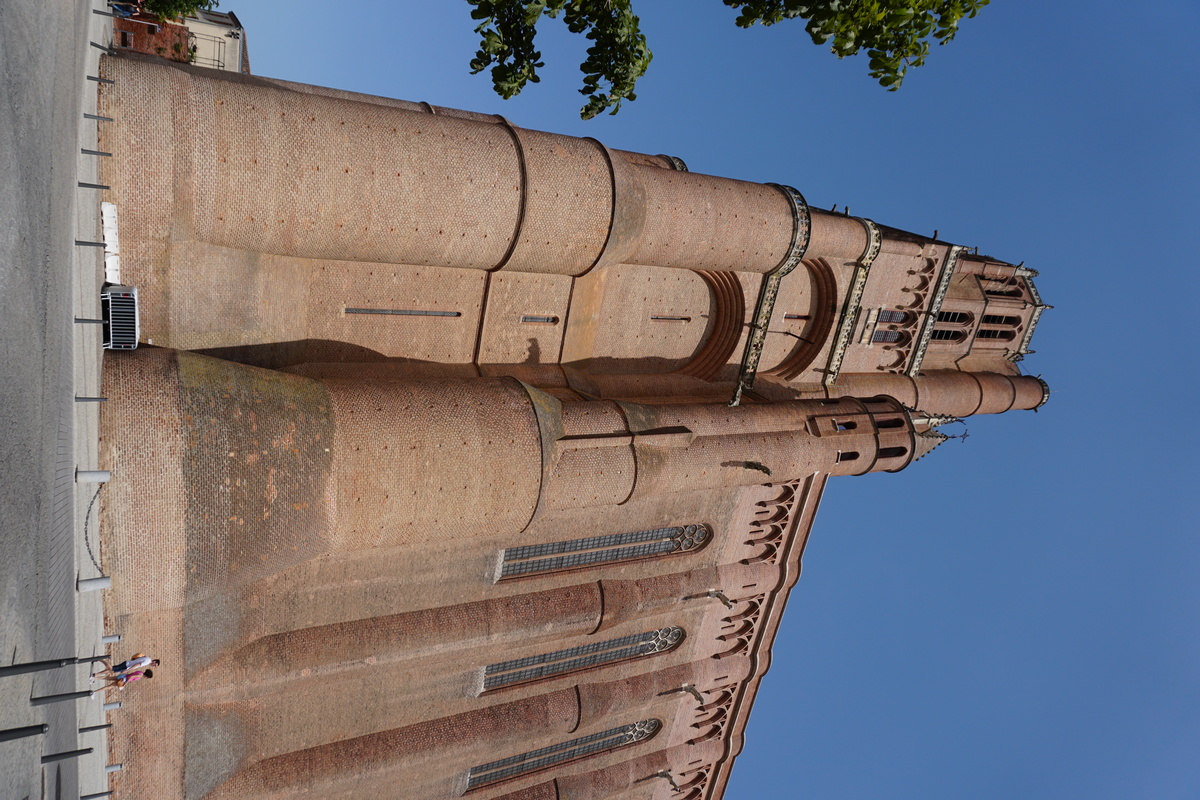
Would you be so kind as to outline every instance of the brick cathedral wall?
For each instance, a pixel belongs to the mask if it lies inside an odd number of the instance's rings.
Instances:
[[[587,140],[509,128],[473,114],[415,111],[403,104],[364,102],[327,92],[302,91],[251,76],[175,68],[149,59],[109,58],[104,71],[118,83],[105,89],[101,107],[117,120],[110,138],[123,141],[109,169],[115,198],[136,203],[147,195],[122,184],[147,135],[179,146],[157,151],[155,214],[169,220],[173,238],[192,238],[220,246],[278,255],[476,269],[498,268],[512,250],[510,269],[581,275],[604,254],[603,263],[627,262],[661,266],[766,272],[780,264],[792,235],[791,211],[780,192],[771,186],[666,169],[603,150]],[[148,118],[141,100],[151,94],[162,109]]]

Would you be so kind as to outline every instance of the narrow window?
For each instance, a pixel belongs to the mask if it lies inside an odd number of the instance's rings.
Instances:
[[[977,333],[977,338],[984,339],[1007,340],[1011,340],[1015,337],[1013,332],[994,329],[982,329]]]
[[[125,31],[118,31],[118,47],[125,48],[132,48],[134,43],[132,33]]]
[[[903,334],[899,331],[887,330],[877,331],[872,334],[872,342],[877,343],[881,342],[890,343],[900,342]]]
[[[1021,297],[1023,293],[1021,289],[1019,288],[1005,289],[985,289],[985,294],[989,296],[1004,297]]]
[[[534,323],[549,324],[553,325],[559,323],[559,318],[555,316],[524,315],[520,318],[522,323]]]
[[[909,317],[908,313],[904,311],[894,310],[880,310],[878,317],[878,321],[882,323],[902,323],[907,321]]]
[[[651,320],[664,321],[691,322],[691,317],[687,316],[665,315],[651,315]]]
[[[843,452],[839,451],[837,455],[836,462],[839,463],[857,460],[859,457],[859,453],[855,451],[851,451]]]
[[[1020,324],[1020,318],[1015,316],[997,315],[984,315],[981,322],[986,325],[992,325],[1016,327]]]
[[[857,423],[854,421],[842,421],[834,420],[834,425],[836,430],[840,431],[853,430],[857,428]]]
[[[348,307],[343,310],[347,314],[352,314],[414,316],[457,317],[461,317],[461,312],[453,311],[418,310],[408,309],[389,309],[367,308],[352,308]]]
[[[906,447],[887,447],[879,449],[878,457],[881,459],[900,457],[906,455],[908,451]]]
[[[963,340],[963,335],[961,332],[952,330],[935,328],[932,332],[931,339],[935,341],[947,341],[956,342]]]
[[[903,420],[899,418],[889,418],[891,419],[879,420],[876,424],[878,429],[890,429],[903,427]]]
[[[683,628],[673,626],[647,632],[515,660],[489,665],[484,672],[484,691],[556,676],[561,674],[671,650],[684,639]]]
[[[509,548],[502,552],[500,579],[569,570],[595,565],[614,563],[655,556],[667,555],[699,549],[709,541],[712,535],[711,527],[701,524],[689,525],[602,536],[559,542]]]
[[[971,316],[968,312],[954,311],[940,311],[937,316],[937,322],[956,324],[964,324],[970,321]]]
[[[591,755],[612,750],[651,738],[661,729],[662,723],[657,719],[646,719],[620,727],[589,735],[471,768],[468,774],[467,789],[471,789],[531,773],[548,767],[579,759]]]

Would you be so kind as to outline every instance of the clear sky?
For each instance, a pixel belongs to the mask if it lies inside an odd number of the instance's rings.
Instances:
[[[579,72],[584,44],[544,22],[544,81],[508,103],[492,95],[488,78],[468,74],[476,44],[465,0],[361,2],[222,0],[246,24],[254,73],[504,115],[521,126],[598,138],[619,149],[678,155],[696,172],[794,185],[817,207],[839,205],[888,225],[929,233],[1041,271],[1038,287],[1048,304],[1024,368],[1047,379],[1055,393],[1042,411],[970,419],[968,440],[949,442],[901,474],[832,480],[726,798],[921,798],[1200,798],[1200,539],[1197,521],[1197,425],[1184,403],[1200,397],[1195,344],[1176,304],[1197,299],[1199,73],[1200,5],[1193,0],[1155,2],[996,0],[892,94],[870,82],[864,57],[840,61],[809,42],[799,23],[742,31],[719,0],[634,0],[656,58],[634,101],[615,116],[580,122]]]

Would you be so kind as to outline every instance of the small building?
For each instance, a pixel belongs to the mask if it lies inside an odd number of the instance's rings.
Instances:
[[[234,13],[202,10],[179,21],[166,21],[142,11],[140,6],[122,3],[119,8],[127,9],[129,14],[115,17],[113,24],[113,49],[132,51],[161,57],[176,62],[191,63],[204,67],[249,74],[250,70],[245,30]]]
[[[245,30],[234,13],[199,9],[196,14],[185,18],[184,22],[189,34],[189,43],[193,48],[191,62],[199,66],[249,74],[250,70]]]

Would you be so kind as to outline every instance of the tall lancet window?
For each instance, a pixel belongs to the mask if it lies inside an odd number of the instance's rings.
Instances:
[[[509,548],[502,551],[499,579],[503,579],[576,569],[585,567],[681,553],[701,548],[712,538],[712,529],[703,523],[688,525],[601,536],[558,542]]]
[[[484,671],[484,691],[552,677],[566,673],[672,650],[684,639],[684,630],[679,627],[674,626],[642,633],[490,665]]]
[[[648,739],[656,734],[663,726],[660,720],[651,718],[557,744],[471,768],[468,777],[467,790],[535,772],[542,769],[633,744]]]

